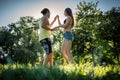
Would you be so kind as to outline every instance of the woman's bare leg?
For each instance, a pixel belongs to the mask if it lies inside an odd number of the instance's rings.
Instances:
[[[67,50],[67,54],[69,58],[69,61],[73,63],[73,57],[71,53],[72,41],[70,40],[66,41],[68,42],[67,47],[68,45]]]
[[[72,41],[70,40],[65,40],[62,47],[62,54],[64,58],[65,58],[68,63],[70,62],[73,63],[74,61],[73,62],[73,57],[71,53],[71,51]]]
[[[69,62],[69,58],[67,54],[67,49],[65,48],[67,48],[66,44],[67,46],[67,41],[64,41],[63,43],[61,52],[63,57],[64,57],[67,62]]]

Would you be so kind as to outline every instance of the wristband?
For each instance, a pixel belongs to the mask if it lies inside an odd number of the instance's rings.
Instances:
[[[53,31],[53,29],[50,29],[50,31]]]

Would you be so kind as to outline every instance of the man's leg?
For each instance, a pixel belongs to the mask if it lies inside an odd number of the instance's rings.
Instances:
[[[44,47],[46,52],[45,62],[44,60],[44,65],[51,66],[53,65],[53,55],[52,50],[51,41],[52,40],[48,39],[47,38],[46,43]]]
[[[50,53],[49,56],[49,62],[48,60],[49,66],[53,66],[53,53]]]
[[[49,49],[49,63],[48,61],[49,66],[53,66],[53,54],[52,47],[51,40],[48,41],[49,45],[48,43]]]
[[[49,59],[49,55],[47,54],[46,53],[44,60],[43,65],[48,66]]]
[[[43,64],[47,66],[53,66],[53,53],[49,53],[48,55],[46,54],[44,61],[44,63]]]

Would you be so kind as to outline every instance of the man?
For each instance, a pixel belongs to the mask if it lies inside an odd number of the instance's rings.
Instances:
[[[54,31],[58,29],[58,27],[51,29],[51,27],[54,23],[56,21],[57,15],[51,23],[50,24],[48,19],[50,18],[50,13],[49,9],[45,8],[40,12],[43,14],[43,17],[41,18],[39,26],[40,26],[40,32],[39,36],[40,42],[42,45],[42,46],[44,49],[46,53],[43,64],[48,66],[52,66],[53,64],[53,53],[52,49],[50,35],[51,37],[51,31]]]

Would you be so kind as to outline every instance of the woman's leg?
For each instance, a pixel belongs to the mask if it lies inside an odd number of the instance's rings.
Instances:
[[[72,41],[70,40],[67,41],[67,47],[68,45],[67,49],[67,53],[69,60],[69,61],[73,63],[73,57],[71,53]]]
[[[69,62],[69,59],[67,53],[67,42],[68,41],[64,40],[61,51],[62,56],[66,59],[67,62]]]
[[[62,47],[62,54],[64,58],[65,58],[67,62],[72,62],[73,64],[74,60],[73,62],[73,57],[71,53],[71,51],[72,41],[70,40],[65,40]]]

